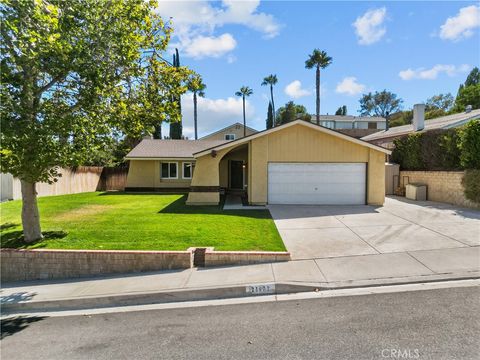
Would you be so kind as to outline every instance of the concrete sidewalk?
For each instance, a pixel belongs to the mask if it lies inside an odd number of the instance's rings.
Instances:
[[[1,290],[2,313],[13,313],[33,311],[85,309],[99,307],[106,307],[184,301],[229,298],[253,295],[260,288],[252,289],[251,285],[267,285],[260,289],[260,294],[276,294],[329,289],[423,282],[480,277],[480,246],[443,249],[314,259],[265,264],[202,269],[191,269],[100,278],[79,279],[67,281],[45,281],[9,283]]]

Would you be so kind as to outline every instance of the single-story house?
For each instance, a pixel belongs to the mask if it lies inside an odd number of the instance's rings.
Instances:
[[[244,136],[244,131],[246,136],[251,135],[258,132],[258,131],[250,127],[244,125],[237,122],[231,125],[200,138],[200,140],[229,140],[229,141],[238,139]],[[245,127],[245,131],[244,130]]]
[[[278,204],[364,204],[379,205],[383,204],[385,195],[385,155],[391,152],[381,147],[303,120],[297,120],[292,122],[253,134],[233,141],[217,140],[144,140],[127,155],[126,159],[130,161],[130,168],[127,180],[127,191],[159,191],[170,188],[182,188],[188,192],[187,204],[195,205],[216,204],[220,203],[220,194],[225,191],[243,191],[251,205]]]
[[[480,109],[472,110],[468,110],[464,112],[436,118],[428,120],[424,119],[425,108],[425,104],[416,104],[413,111],[414,113],[412,124],[411,124],[389,128],[388,130],[378,132],[362,137],[362,140],[390,149],[394,148],[393,140],[403,137],[416,132],[424,132],[433,130],[454,128],[462,126],[472,120],[480,120]]]

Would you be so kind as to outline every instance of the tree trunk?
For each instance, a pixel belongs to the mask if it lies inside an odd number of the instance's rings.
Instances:
[[[194,124],[195,140],[199,139],[198,138],[197,123],[197,93],[195,92],[193,92],[194,110]]]
[[[41,231],[39,214],[37,202],[36,184],[21,180],[22,204],[22,221],[24,237],[24,240],[27,244],[43,238]]]
[[[244,127],[243,131],[244,133],[244,137],[246,137],[246,123],[245,106],[245,96],[243,96],[243,123]]]
[[[276,123],[275,116],[276,118],[275,110],[273,94],[273,85],[270,85],[271,94],[272,108],[273,116],[273,120],[272,127],[275,127],[275,121]]]
[[[320,123],[320,69],[317,65],[316,74],[316,120],[318,126]]]

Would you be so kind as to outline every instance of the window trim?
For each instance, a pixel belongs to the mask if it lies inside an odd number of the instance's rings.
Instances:
[[[161,162],[160,169],[160,175],[161,179],[178,179],[178,162]],[[170,164],[175,164],[176,168],[176,177],[171,177],[170,174]],[[162,170],[163,163],[164,164],[168,164],[168,177],[163,177]]]
[[[234,134],[228,134],[228,133],[224,135],[224,139],[227,140],[231,141],[236,140],[236,135]],[[230,139],[227,139],[228,136],[232,136],[234,138]]]
[[[192,179],[193,177],[194,162],[182,162],[182,179]],[[191,169],[190,172],[191,172],[190,177],[185,177],[185,166],[186,164],[190,164]]]

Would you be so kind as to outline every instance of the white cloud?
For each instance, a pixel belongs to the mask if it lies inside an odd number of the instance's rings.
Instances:
[[[413,69],[409,68],[405,70],[399,71],[399,77],[403,80],[421,79],[426,80],[433,80],[437,78],[441,73],[444,73],[451,77],[461,73],[467,73],[471,68],[471,66],[467,64],[460,65],[460,66],[442,64],[438,64],[429,69],[421,68]]]
[[[351,96],[356,95],[361,93],[365,90],[366,86],[362,84],[358,83],[356,77],[345,77],[342,81],[337,84],[336,88],[336,92],[342,94],[353,95]]]
[[[445,22],[440,28],[440,38],[447,40],[452,40],[456,41],[473,36],[473,29],[480,27],[480,6],[471,5],[467,7],[461,8],[456,16],[450,17]]]
[[[171,46],[177,47],[189,57],[196,57],[194,52],[189,51],[189,46],[193,43],[195,39],[202,38],[218,39],[227,34],[220,35],[216,34],[216,30],[222,26],[230,24],[241,25],[262,33],[265,38],[270,38],[278,36],[281,26],[272,15],[264,13],[258,11],[260,0],[246,1],[223,0],[220,6],[217,3],[204,0],[192,1],[178,1],[158,0],[158,12],[165,19],[172,18],[175,39],[179,41]],[[212,52],[202,51],[202,57],[210,56],[215,57],[221,56],[218,51],[214,51],[214,48],[207,46]],[[235,48],[236,42],[230,34],[231,38],[228,44],[230,50],[223,51],[222,54],[227,54]]]
[[[226,33],[217,37],[213,36],[198,36],[192,39],[186,39],[183,44],[184,46],[183,54],[188,57],[199,59],[206,57],[219,57],[229,52],[235,48],[237,43],[231,34]]]
[[[386,18],[387,12],[386,7],[375,9],[367,11],[366,13],[356,19],[356,21],[352,24],[355,28],[355,32],[359,39],[358,40],[359,44],[364,45],[369,45],[374,43],[378,41],[385,35],[386,31],[386,27],[383,25]]]
[[[243,118],[242,99],[239,97],[229,97],[225,99],[214,99],[197,97],[198,127],[199,136],[202,136],[237,122],[243,123]],[[193,96],[190,94],[182,96],[183,133],[186,136],[191,139],[194,139],[193,114]],[[246,117],[247,125],[252,126],[254,120],[255,110],[251,103],[246,99]],[[163,129],[165,135],[168,135],[168,124]]]
[[[285,94],[286,94],[292,98],[297,99],[311,94],[311,92],[307,90],[302,88],[302,83],[298,80],[294,80],[294,81],[287,85],[284,90]]]

